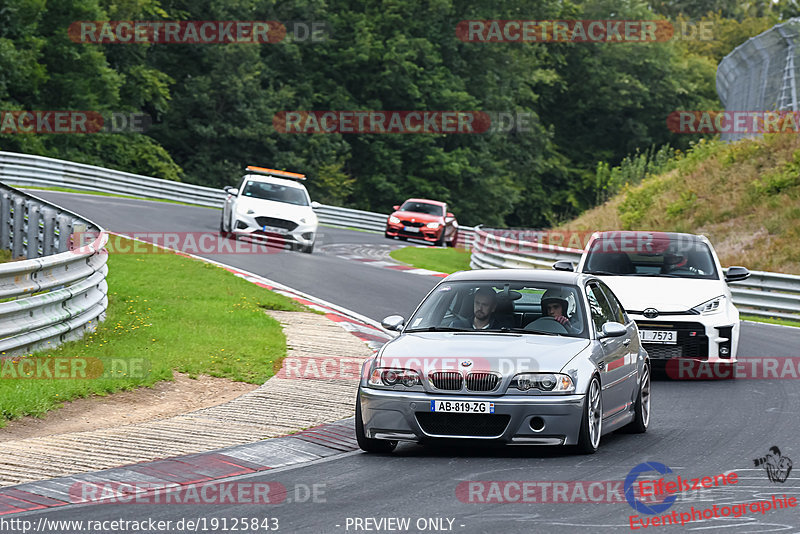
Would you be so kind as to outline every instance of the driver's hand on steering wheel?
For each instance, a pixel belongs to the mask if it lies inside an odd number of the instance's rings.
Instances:
[[[570,320],[566,317],[562,315],[561,316],[555,317],[554,318],[556,321],[563,325],[566,325],[569,321]]]

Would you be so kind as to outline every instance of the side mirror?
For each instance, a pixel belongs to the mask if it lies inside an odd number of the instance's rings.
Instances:
[[[388,330],[393,331],[400,331],[405,324],[405,320],[402,316],[398,315],[391,315],[384,318],[381,322],[382,327]]]
[[[601,332],[600,338],[619,337],[623,336],[627,334],[627,328],[623,324],[616,322],[608,322],[603,325]]]
[[[453,213],[451,212],[447,212],[446,215],[446,217],[455,219],[455,217]]]
[[[733,266],[728,268],[725,277],[725,282],[731,282],[744,280],[750,276],[749,270],[744,267],[740,266]]]
[[[562,260],[556,261],[553,265],[553,270],[563,271],[574,272],[575,268],[575,264],[571,261]]]
[[[312,209],[317,209],[321,207],[322,206],[319,202],[315,201],[312,201],[311,204]]]
[[[236,196],[237,196],[239,192],[238,189],[231,186],[226,186],[223,188],[229,195]]]
[[[400,208],[400,206],[398,205],[394,205],[393,207],[393,211],[398,211]]]

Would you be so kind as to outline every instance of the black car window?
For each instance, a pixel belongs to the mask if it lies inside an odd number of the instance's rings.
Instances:
[[[697,238],[676,234],[671,237],[646,234],[621,237],[615,233],[594,240],[588,250],[583,272],[604,275],[671,277],[702,279],[719,279],[712,253],[707,244]]]
[[[614,294],[606,284],[600,282],[599,285],[607,299],[614,317],[614,321],[624,324],[628,324],[628,319],[623,307]]]
[[[270,183],[254,181],[249,181],[245,187],[243,194],[244,196],[303,206],[308,206],[307,198],[304,190],[294,187]]]
[[[593,323],[597,332],[601,332],[602,326],[608,322],[615,321],[614,315],[610,306],[605,296],[602,291],[596,283],[592,283],[587,286],[587,297]]]
[[[419,202],[406,202],[401,206],[400,210],[403,211],[439,216],[443,216],[443,206]]]

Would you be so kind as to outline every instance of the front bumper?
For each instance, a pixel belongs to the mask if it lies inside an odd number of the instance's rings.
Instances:
[[[584,395],[535,396],[511,395],[499,397],[459,395],[437,396],[422,392],[408,392],[383,390],[362,387],[360,399],[366,437],[377,439],[416,441],[439,438],[487,440],[515,444],[550,445],[572,445],[577,443],[583,411]],[[506,425],[496,425],[497,433],[490,435],[472,432],[469,423],[463,424],[463,431],[453,431],[453,419],[446,421],[447,416],[460,414],[431,414],[430,402],[435,399],[472,402],[485,401],[494,403],[494,415],[508,420]],[[445,433],[436,433],[429,422],[434,415],[442,418],[436,427],[449,430]],[[545,425],[536,432],[531,426],[532,418],[538,418]],[[417,414],[429,414],[421,417],[425,418],[422,424]],[[469,418],[459,418],[459,424]]]
[[[265,231],[263,226],[258,224],[254,216],[249,215],[237,214],[236,219],[233,225],[233,234],[237,236],[248,236],[257,239],[267,238],[269,241],[274,240],[308,246],[315,242],[318,226],[318,221],[302,223],[295,221],[291,221],[297,224],[295,228],[278,232]]]
[[[733,318],[725,313],[711,316],[689,315],[667,315],[651,319],[635,314],[630,314],[640,330],[677,330],[677,344],[641,343],[654,363],[665,362],[674,359],[688,359],[700,362],[719,363],[737,363],[736,355],[738,347],[739,325],[738,314]]]
[[[404,226],[401,224],[396,224],[388,223],[386,227],[385,234],[390,237],[402,237],[423,240],[429,242],[435,242],[440,239],[445,229],[441,226],[437,229],[431,229],[424,226],[417,228],[420,232],[414,232],[406,231]]]

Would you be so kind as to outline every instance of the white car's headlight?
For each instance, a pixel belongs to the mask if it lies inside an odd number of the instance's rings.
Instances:
[[[726,305],[726,296],[721,295],[692,308],[693,311],[701,315],[708,315],[718,313],[724,310]]]
[[[510,386],[521,391],[526,391],[534,388],[546,392],[574,392],[575,387],[571,377],[569,375],[557,373],[523,373],[515,376],[511,382]]]
[[[440,225],[440,223],[436,222],[430,222],[432,223],[427,223],[426,227],[433,229],[438,229]]]
[[[389,222],[393,224],[398,224],[401,222],[399,218],[393,215],[389,217]]]

